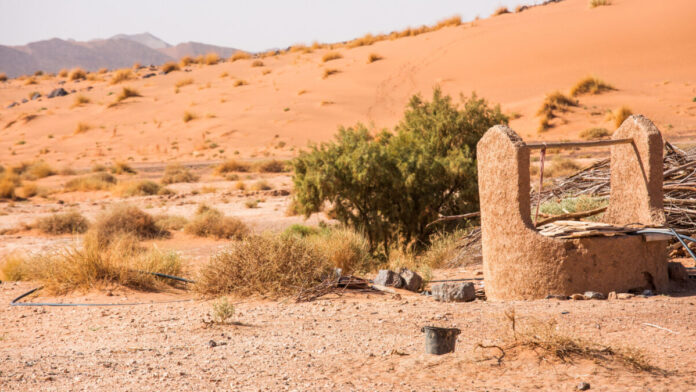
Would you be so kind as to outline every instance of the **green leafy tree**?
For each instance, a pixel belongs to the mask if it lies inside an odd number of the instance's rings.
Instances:
[[[362,123],[350,128],[341,127],[334,141],[313,146],[294,160],[295,197],[299,211],[307,215],[320,210],[327,201],[338,220],[363,232],[367,237],[373,251],[381,246],[386,254],[394,243],[414,249],[427,245],[431,231],[425,226],[440,215],[460,214],[478,210],[478,200],[476,166],[476,144],[486,130],[495,124],[506,124],[508,120],[498,106],[490,107],[487,102],[473,94],[468,98],[462,97],[461,105],[453,104],[451,98],[435,88],[431,102],[426,102],[419,96],[413,96],[408,105],[403,119],[393,132],[382,131],[373,136]]]

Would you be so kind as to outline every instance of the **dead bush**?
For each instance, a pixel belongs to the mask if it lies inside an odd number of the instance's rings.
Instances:
[[[95,236],[88,233],[82,247],[71,247],[51,253],[44,253],[26,257],[14,255],[3,263],[0,270],[5,279],[39,281],[47,292],[55,294],[64,294],[77,289],[87,290],[116,284],[135,289],[151,291],[160,289],[177,283],[172,280],[160,278],[148,273],[153,272],[180,276],[182,268],[180,257],[173,251],[164,252],[157,249],[146,250],[139,246],[136,238],[126,235],[117,236],[107,246],[103,246]]]
[[[148,180],[139,180],[137,181],[130,181],[118,184],[115,188],[114,191],[115,194],[121,197],[128,197],[139,196],[156,195],[160,193],[162,189],[162,186],[152,181]]]
[[[215,172],[220,175],[235,172],[248,172],[251,166],[245,163],[234,160],[228,160],[216,167]]]
[[[153,217],[136,207],[129,205],[117,205],[107,212],[98,217],[92,228],[97,241],[101,245],[108,245],[115,238],[121,235],[130,235],[140,240],[167,237],[171,234],[157,225]]]
[[[85,191],[108,190],[117,183],[117,179],[109,173],[100,172],[87,176],[85,176],[72,179],[65,184],[64,189],[67,191]]]
[[[340,59],[343,57],[340,53],[336,52],[327,52],[322,58],[322,62],[326,62],[335,60]]]
[[[315,248],[302,239],[294,236],[276,236],[268,234],[251,236],[239,241],[232,242],[228,248],[214,255],[206,266],[202,268],[195,287],[200,292],[207,295],[234,294],[241,296],[256,295],[265,295],[271,297],[293,294],[299,290],[311,287],[333,272],[331,265]]]
[[[646,372],[658,375],[667,375],[665,371],[651,364],[643,352],[634,348],[618,348],[602,344],[586,339],[574,337],[560,332],[556,320],[541,321],[534,319],[522,321],[516,315],[513,309],[505,312],[509,328],[505,343],[501,345],[489,346],[478,343],[477,348],[486,351],[495,349],[492,356],[487,356],[484,360],[494,359],[500,364],[505,356],[524,349],[531,350],[542,360],[554,359],[564,363],[571,362],[580,359],[589,360],[601,364],[618,364],[632,371],[641,372]]]
[[[343,274],[350,274],[358,272],[372,272],[379,266],[379,262],[371,256],[369,245],[365,237],[350,229],[346,228],[333,228],[317,235],[309,235],[306,240],[318,251],[329,264],[332,267],[341,269]]]
[[[199,180],[199,176],[192,173],[189,169],[178,163],[171,163],[173,164],[168,164],[165,168],[164,174],[161,180],[162,184],[183,183],[191,183],[195,182]]]
[[[161,229],[169,231],[178,230],[176,231],[183,229],[188,222],[188,221],[185,217],[177,215],[160,214],[154,216],[155,224]]]
[[[202,237],[214,237],[220,239],[241,239],[245,237],[249,234],[249,228],[240,219],[233,217],[226,217],[223,213],[216,209],[204,205],[199,208],[197,213],[194,217],[184,228],[187,233]]]
[[[275,160],[270,160],[268,161],[264,161],[260,162],[255,165],[255,169],[259,172],[266,173],[279,173],[287,171],[287,167],[285,163],[281,161]]]
[[[47,234],[57,235],[64,234],[80,234],[86,232],[89,226],[89,223],[83,215],[76,211],[71,211],[69,212],[53,214],[43,218],[37,219],[34,226],[44,233]]]
[[[116,102],[121,102],[125,100],[126,99],[134,97],[142,97],[142,96],[136,89],[128,87],[124,87],[121,92],[116,98]]]
[[[74,68],[70,73],[68,78],[72,81],[81,80],[87,79],[86,78],[87,74],[83,69],[79,68]]]
[[[115,162],[110,168],[111,173],[120,175],[121,174],[136,174],[137,172],[136,170],[131,167],[128,163],[124,162]]]

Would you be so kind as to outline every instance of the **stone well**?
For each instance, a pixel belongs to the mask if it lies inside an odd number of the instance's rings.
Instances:
[[[541,236],[532,223],[530,196],[530,149],[520,137],[507,126],[495,126],[487,131],[478,144],[477,148],[482,237],[483,270],[487,298],[494,300],[532,299],[545,297],[550,294],[570,295],[587,291],[596,291],[606,294],[611,291],[623,292],[633,289],[665,290],[668,282],[666,241],[648,241],[641,235],[563,239]],[[642,116],[635,115],[628,118],[613,135],[613,139],[632,138],[634,143],[611,145],[610,201],[603,222],[619,225],[638,223],[651,226],[663,226],[665,222],[662,187],[663,177],[662,151],[663,144],[660,132],[650,120]]]

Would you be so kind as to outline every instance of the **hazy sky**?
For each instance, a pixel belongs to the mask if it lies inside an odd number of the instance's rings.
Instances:
[[[285,47],[296,43],[333,42],[348,40],[368,33],[381,33],[424,24],[432,24],[445,17],[458,14],[465,20],[471,20],[477,16],[488,17],[497,7],[539,3],[540,0],[289,0],[249,0],[243,1],[179,0],[0,0],[0,45],[21,45],[29,42],[56,37],[66,39],[87,40],[97,38],[106,38],[120,33],[133,34],[147,31],[171,44],[194,41],[255,51]]]

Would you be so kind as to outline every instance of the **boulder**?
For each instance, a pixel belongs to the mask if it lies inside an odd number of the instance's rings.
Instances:
[[[19,103],[15,102],[13,102],[5,108],[9,109],[19,105]]]
[[[49,93],[47,97],[49,98],[53,98],[63,96],[65,96],[69,94],[66,90],[61,87],[53,90]]]
[[[601,293],[592,291],[588,291],[584,293],[585,298],[587,299],[591,299],[602,300],[606,299],[605,295]]]
[[[607,297],[610,300],[614,300],[618,298],[617,295],[618,294],[614,291],[610,291]]]
[[[569,297],[565,295],[555,294],[550,294],[546,296],[546,299],[551,299],[564,300],[568,300]]]
[[[410,291],[417,292],[420,290],[423,280],[421,276],[415,272],[410,270],[406,268],[402,268],[399,274],[404,284],[403,288]]]
[[[35,92],[30,96],[31,100],[35,100],[41,97],[41,94],[37,92]]]
[[[475,300],[476,296],[474,284],[470,282],[459,282],[453,283],[440,283],[431,286],[432,295],[436,300],[444,302],[467,302]]]
[[[631,293],[617,293],[617,299],[622,300],[633,298],[635,295]]]
[[[377,277],[374,280],[374,284],[385,286],[389,286],[397,288],[403,287],[403,281],[401,277],[396,272],[389,270],[379,270]]]
[[[154,73],[149,73],[147,74],[146,74],[141,78],[145,79],[156,76],[156,74]]]
[[[674,281],[683,282],[688,279],[688,274],[686,269],[682,263],[676,262],[668,262],[668,274],[670,279]]]
[[[586,299],[584,295],[583,294],[575,293],[577,294],[573,294],[569,297],[573,300],[584,300]]]

